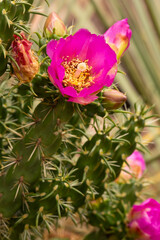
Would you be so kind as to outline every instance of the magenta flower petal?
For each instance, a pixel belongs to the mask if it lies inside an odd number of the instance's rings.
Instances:
[[[62,50],[60,57],[67,56],[69,56],[69,60],[77,56],[83,61],[86,59],[86,55],[88,48],[91,36],[91,34],[88,30],[84,29],[80,29],[79,31],[72,36],[72,35],[66,38],[65,41],[66,41],[65,44],[64,48]]]
[[[86,57],[89,61],[88,63],[93,67],[92,72],[94,74],[96,74],[103,70],[104,71],[107,72],[112,68],[115,62],[115,57],[113,54],[113,50],[111,49],[109,45],[104,42],[103,36],[98,36],[94,34],[92,34],[92,36],[88,49]],[[103,68],[105,63],[105,68],[103,69],[102,66]]]
[[[117,22],[113,25],[104,33],[104,37],[106,41],[110,46],[116,53],[117,55],[117,59],[118,59],[122,56],[129,46],[130,45],[130,41],[132,33],[132,32],[129,27],[128,23],[128,19],[124,19]]]
[[[119,176],[116,181],[118,182],[122,182],[127,181],[134,177],[138,179],[141,178],[146,168],[145,160],[144,159],[142,155],[139,151],[135,150],[126,160],[127,161],[127,165],[126,163],[123,164],[123,168],[125,171],[122,170]]]
[[[46,51],[48,56],[52,59],[53,55],[58,43],[59,42],[55,40],[51,40],[47,45]]]
[[[72,96],[74,98],[78,97],[77,91],[72,87],[65,87],[64,89],[63,87],[62,93],[63,91],[64,95],[68,96],[68,92],[71,94],[69,95],[72,99]]]
[[[92,34],[87,30],[81,29],[76,33],[72,36],[67,37],[66,39],[61,39],[58,41],[52,40],[48,43],[47,48],[47,53],[51,60],[51,64],[48,69],[49,77],[52,83],[59,89],[63,96],[68,97],[68,101],[71,101],[82,104],[89,104],[97,98],[96,95],[104,86],[110,86],[112,83],[117,72],[117,61],[115,53],[105,41],[103,36],[99,36]]]
[[[129,228],[131,233],[135,234],[137,240],[139,239],[143,239],[156,240],[160,239],[160,205],[156,200],[152,199],[148,199],[139,205],[133,205],[133,206],[129,215]]]
[[[98,98],[96,95],[89,95],[86,97],[76,97],[74,98],[70,97],[68,101],[74,102],[77,103],[84,105],[86,105],[92,102]]]
[[[142,176],[144,171],[145,171],[146,167],[145,161],[142,155],[139,151],[135,150],[127,159],[127,160],[130,166],[131,163],[131,169],[132,167],[132,166],[137,165],[139,168],[137,170],[139,169],[140,170],[134,173],[138,176],[136,177],[140,178]]]

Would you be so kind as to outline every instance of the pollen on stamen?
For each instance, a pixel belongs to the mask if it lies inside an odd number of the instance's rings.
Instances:
[[[78,92],[80,92],[82,89],[90,87],[94,82],[94,78],[91,74],[91,71],[92,67],[88,65],[88,60],[82,61],[77,58],[72,59],[71,61],[67,61],[67,58],[64,58],[62,64],[62,65],[65,69],[65,75],[62,83],[64,87],[71,86]]]

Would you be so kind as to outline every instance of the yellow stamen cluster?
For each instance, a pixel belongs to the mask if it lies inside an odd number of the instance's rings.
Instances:
[[[70,62],[67,57],[66,57],[62,63],[62,65],[65,69],[65,75],[63,81],[63,85],[64,87],[71,86],[78,92],[80,92],[82,89],[87,88],[93,83],[94,77],[90,75],[92,74],[90,72],[92,68],[91,66],[88,66],[88,60],[82,61],[77,58],[73,58]]]

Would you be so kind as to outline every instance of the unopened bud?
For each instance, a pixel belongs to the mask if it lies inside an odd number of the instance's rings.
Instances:
[[[39,65],[38,60],[34,53],[31,49],[32,43],[26,39],[24,33],[21,33],[22,40],[19,36],[15,35],[14,36],[15,40],[12,43],[12,56],[15,61],[11,61],[12,66],[14,71],[14,73],[21,83],[26,83],[31,81],[39,71]]]
[[[106,90],[103,94],[103,98],[104,97],[102,102],[103,106],[106,110],[112,110],[120,108],[126,101],[127,99],[126,95],[117,90],[111,89]]]
[[[46,37],[50,37],[53,35],[51,34],[56,34],[58,36],[63,37],[66,33],[66,27],[63,22],[58,15],[54,12],[50,13],[50,14],[46,20],[44,27],[44,34]]]

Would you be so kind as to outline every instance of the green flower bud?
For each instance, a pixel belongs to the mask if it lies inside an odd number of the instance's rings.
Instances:
[[[126,101],[127,99],[126,95],[116,90],[110,89],[106,90],[103,94],[103,99],[102,103],[103,107],[107,110],[112,110],[120,108]]]
[[[53,35],[51,34],[56,34],[58,36],[62,37],[66,34],[67,30],[66,27],[63,22],[58,15],[54,12],[50,13],[50,14],[46,20],[44,27],[44,34],[46,37],[50,37]]]

